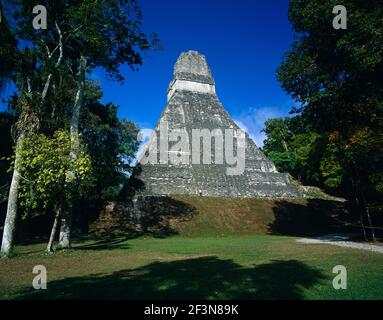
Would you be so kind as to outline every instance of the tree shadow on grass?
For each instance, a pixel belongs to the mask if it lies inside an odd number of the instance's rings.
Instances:
[[[101,212],[101,219],[94,221],[92,227],[94,234],[107,236],[127,236],[131,238],[135,238],[144,235],[152,236],[158,238],[165,238],[178,234],[177,227],[178,223],[191,220],[198,213],[195,207],[184,202],[176,200],[168,196],[143,196],[136,199],[136,208],[133,201],[117,202],[112,205],[108,206]]]
[[[48,282],[48,289],[39,291],[29,290],[19,293],[19,299],[172,299],[304,299],[304,289],[308,289],[325,280],[325,276],[322,272],[312,268],[301,262],[294,260],[282,261],[278,260],[253,267],[244,267],[230,260],[223,260],[213,256],[166,262],[155,262],[139,268],[122,270],[109,274],[97,274],[84,277],[69,278]]]
[[[77,250],[102,250],[125,249],[129,248],[127,241],[133,239],[138,238],[141,234],[132,233],[127,235],[121,236],[113,235],[93,238],[91,243],[85,244],[80,243],[72,247]]]
[[[150,235],[157,238],[164,238],[178,234],[176,225],[182,222],[190,221],[198,214],[197,210],[193,205],[174,199],[169,196],[152,196],[144,198],[146,199],[141,204],[141,220],[142,232],[147,235]]]

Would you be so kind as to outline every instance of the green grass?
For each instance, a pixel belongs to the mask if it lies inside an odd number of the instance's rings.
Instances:
[[[166,236],[175,235],[190,237],[221,236],[236,236],[260,234],[271,234],[295,236],[317,235],[339,232],[346,232],[343,221],[349,222],[351,215],[343,213],[343,203],[316,199],[263,199],[207,197],[181,195],[169,197],[158,197],[148,205],[141,207],[141,221],[146,233]],[[126,202],[116,204],[113,210],[106,210],[90,225],[90,232],[109,235],[113,233],[129,232],[131,225],[127,223]]]
[[[250,299],[383,299],[383,255],[369,252],[324,245],[311,245],[297,243],[293,237],[288,237],[265,235],[243,235],[222,237],[179,237],[157,238],[145,237],[133,239],[119,238],[96,241],[92,240],[76,242],[72,250],[48,256],[42,254],[45,245],[39,244],[16,247],[17,256],[8,260],[0,260],[0,298],[5,299],[90,299],[94,298],[119,299]],[[36,265],[45,265],[48,271],[48,289],[37,291],[32,289],[32,268]],[[348,272],[348,290],[335,290],[332,286],[332,280],[335,275],[331,271],[335,265],[345,265]]]

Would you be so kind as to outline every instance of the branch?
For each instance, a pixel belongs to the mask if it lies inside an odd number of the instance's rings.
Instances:
[[[59,47],[59,46],[58,44],[52,52],[51,53],[49,48],[48,46],[43,39],[40,39],[40,41],[45,48],[47,53],[48,59],[49,61],[53,56],[54,54]]]
[[[31,180],[30,180],[24,177],[19,173],[19,175],[22,179],[26,181],[30,184],[34,184],[36,182]]]
[[[51,56],[50,50],[48,46],[43,39],[40,38],[40,42],[42,43],[42,46],[44,46],[46,50],[48,58],[49,58],[50,60]]]
[[[62,60],[63,56],[63,36],[61,30],[58,25],[56,21],[55,20],[55,25],[58,33],[59,35],[59,44],[58,44],[60,52],[59,57],[56,63],[56,69],[59,66]]]
[[[51,54],[52,55],[57,48],[58,46],[60,53],[58,59],[56,63],[55,68],[57,68],[61,63],[63,56],[63,37],[60,29],[56,21],[55,22],[55,26],[59,35],[59,44]],[[52,76],[52,73],[50,73],[47,78],[41,97],[41,101],[40,105],[42,106],[44,102],[49,89],[50,84]]]
[[[31,93],[32,91],[31,86],[31,82],[29,77],[28,75],[26,80],[27,82],[27,89],[28,93]]]
[[[73,70],[71,66],[70,66],[68,62],[66,62],[66,66],[67,66],[71,74],[73,75]]]
[[[44,88],[41,95],[41,101],[40,105],[43,105],[44,102],[49,88],[52,76],[52,74],[51,72],[48,76],[44,86]]]
[[[72,30],[68,31],[64,33],[65,35],[68,34],[77,32],[79,30],[84,27],[84,24],[81,25]]]
[[[50,59],[51,59],[56,50],[59,48],[59,45],[57,45],[50,55],[49,58]]]

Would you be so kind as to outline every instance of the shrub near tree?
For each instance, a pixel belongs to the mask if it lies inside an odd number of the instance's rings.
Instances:
[[[24,218],[27,218],[29,211],[36,210],[44,211],[48,208],[52,208],[55,215],[50,238],[47,248],[47,252],[51,252],[58,221],[63,211],[68,204],[68,190],[75,189],[79,189],[80,184],[90,183],[91,164],[91,160],[82,146],[77,158],[73,162],[70,155],[71,142],[69,133],[64,131],[56,131],[51,139],[43,134],[34,134],[24,139],[22,149],[18,151],[21,155],[19,162],[14,163],[19,169],[21,179],[21,183],[19,196],[20,204],[24,209]]]

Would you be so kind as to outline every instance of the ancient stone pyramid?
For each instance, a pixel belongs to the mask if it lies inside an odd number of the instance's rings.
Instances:
[[[146,145],[146,153],[139,161],[138,165],[139,169],[135,173],[135,177],[142,182],[143,190],[142,195],[168,195],[183,194],[225,197],[274,197],[285,198],[300,197],[298,190],[290,185],[286,174],[277,172],[274,164],[261,152],[247,134],[243,134],[245,141],[245,167],[241,175],[227,175],[227,169],[230,165],[215,160],[215,144],[211,142],[212,160],[210,164],[196,164],[192,161],[178,164],[158,162],[159,163],[151,163],[142,159],[151,152],[160,157],[159,147],[160,143],[158,137],[161,125],[166,122],[170,133],[173,130],[182,130],[190,135],[193,129],[203,129],[214,130],[218,128],[224,131],[229,128],[234,131],[240,129],[224,109],[215,92],[215,83],[204,56],[195,51],[189,51],[181,54],[174,67],[174,78],[171,82],[168,89],[168,102],[163,112],[152,137]],[[188,152],[183,152],[182,156],[191,159],[192,155]],[[238,150],[236,145],[233,150]]]

